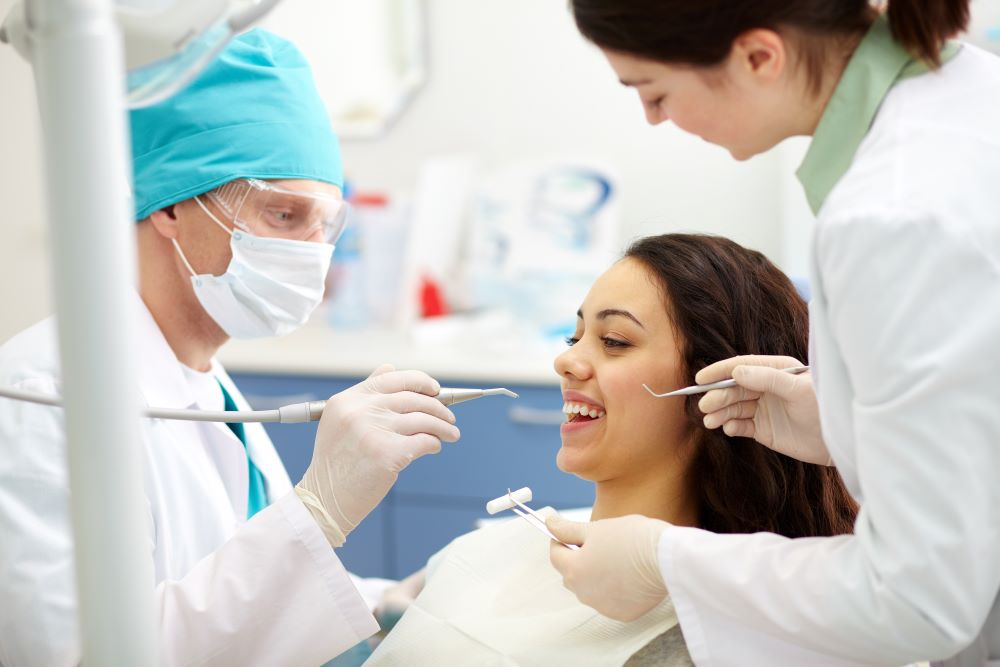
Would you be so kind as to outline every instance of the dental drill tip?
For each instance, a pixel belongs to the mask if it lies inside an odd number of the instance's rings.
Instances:
[[[442,387],[436,398],[447,406],[488,396],[495,396],[500,395],[517,398],[517,394],[505,388],[483,389],[455,388]]]
[[[519,398],[518,394],[505,388],[496,388],[492,389],[484,390],[484,396],[495,396],[499,395],[506,396],[512,398]]]

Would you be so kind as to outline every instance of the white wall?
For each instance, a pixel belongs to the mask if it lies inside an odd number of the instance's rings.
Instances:
[[[384,138],[376,141],[344,141],[345,168],[358,185],[398,193],[411,192],[421,159],[431,154],[473,152],[487,167],[526,157],[560,154],[595,155],[616,163],[621,171],[625,238],[671,230],[697,230],[722,234],[759,249],[780,262],[786,258],[780,223],[782,187],[778,177],[781,161],[775,153],[737,164],[725,151],[685,135],[669,125],[648,127],[634,92],[621,87],[598,51],[579,38],[563,0],[426,0],[430,52],[429,80],[410,108]],[[37,114],[30,68],[7,46],[0,47],[0,195],[6,221],[0,239],[0,305],[0,341],[48,313],[51,307],[43,208]],[[307,19],[310,0],[285,0],[298,4]],[[13,0],[0,0],[0,14],[5,16]]]
[[[427,154],[473,151],[489,166],[537,154],[593,154],[616,163],[623,178],[623,212],[626,237],[688,228],[727,235],[777,258],[781,250],[775,156],[767,155],[739,164],[723,150],[686,135],[669,125],[650,127],[645,121],[636,93],[621,86],[601,54],[578,35],[564,0],[427,0],[431,77],[409,110],[384,138],[374,142],[344,141],[344,159],[349,174],[358,184],[404,191],[412,186],[421,158]]]
[[[51,311],[49,268],[42,182],[41,148],[37,105],[30,67],[9,46],[0,44],[0,204],[2,211],[0,222],[0,342],[29,324],[42,318]],[[0,0],[0,21],[7,14],[14,0]]]

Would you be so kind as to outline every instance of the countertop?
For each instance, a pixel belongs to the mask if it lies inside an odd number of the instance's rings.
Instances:
[[[365,377],[381,364],[390,363],[401,369],[420,369],[437,378],[470,383],[558,385],[558,378],[552,366],[554,357],[566,347],[561,341],[538,340],[505,327],[502,322],[476,321],[443,318],[439,321],[422,323],[406,332],[383,329],[337,331],[322,322],[313,322],[281,339],[231,340],[218,353],[218,358],[229,372],[340,377]]]

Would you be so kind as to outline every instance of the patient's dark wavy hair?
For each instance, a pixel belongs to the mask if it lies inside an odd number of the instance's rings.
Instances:
[[[808,307],[785,274],[761,254],[722,237],[691,234],[669,234],[644,238],[634,243],[624,256],[642,263],[655,277],[672,323],[679,336],[686,383],[693,384],[696,372],[716,361],[743,354],[780,355],[806,360],[808,341]],[[693,487],[699,498],[700,527],[714,532],[743,533],[766,531],[790,537],[827,536],[852,532],[857,507],[835,468],[803,463],[773,451],[750,439],[726,436],[721,429],[705,429],[698,406],[699,395],[686,398],[686,412],[694,436]]]

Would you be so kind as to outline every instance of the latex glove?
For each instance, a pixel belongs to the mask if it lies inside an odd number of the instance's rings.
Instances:
[[[440,392],[440,384],[421,371],[395,371],[391,365],[383,365],[364,381],[328,399],[318,426],[312,461],[295,490],[334,546],[342,545],[347,536],[385,496],[396,480],[399,473],[416,458],[440,451],[442,441],[455,442],[460,436],[453,413],[434,397]]]
[[[552,540],[550,547],[550,561],[563,577],[564,585],[583,603],[612,619],[626,622],[634,620],[651,610],[667,596],[667,589],[659,566],[658,547],[662,532],[668,526],[666,522],[637,515],[628,516],[585,523],[572,522],[557,516],[548,517],[546,523],[550,531],[562,542],[581,545],[581,550],[572,550]]]
[[[425,569],[422,568],[401,581],[385,589],[374,612],[383,632],[389,631],[421,592],[425,584]]]
[[[740,387],[710,391],[701,398],[698,406],[705,414],[704,425],[711,429],[722,427],[728,436],[749,437],[774,450],[804,462],[823,465],[834,465],[822,436],[817,402],[810,373],[794,375],[781,372],[777,369],[801,366],[801,362],[791,357],[777,356],[747,355],[735,357],[715,363],[701,370],[694,378],[699,385],[734,378]]]

